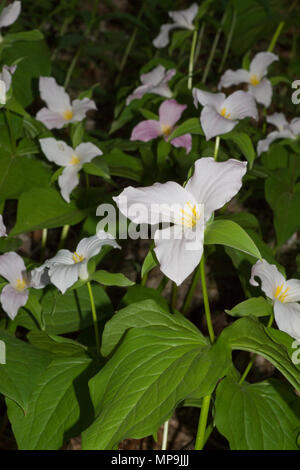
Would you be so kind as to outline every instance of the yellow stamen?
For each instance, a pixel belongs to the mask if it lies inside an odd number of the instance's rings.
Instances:
[[[75,264],[76,264],[84,260],[84,256],[80,255],[76,252],[75,251],[72,257],[73,260]]]
[[[19,291],[23,291],[27,286],[27,285],[26,281],[22,278],[21,279],[17,279],[15,288]]]
[[[182,224],[190,228],[191,228],[196,225],[197,221],[199,220],[200,216],[199,212],[197,211],[197,207],[196,205],[192,205],[189,201],[187,204],[187,205],[191,211],[191,213],[189,213],[189,211],[182,209],[181,210],[183,217],[181,218],[182,222]]]
[[[172,130],[171,126],[167,125],[161,125],[161,129],[163,134],[167,137],[169,137],[172,132]]]
[[[68,120],[72,119],[73,115],[73,114],[72,110],[67,110],[65,111],[64,111],[62,115],[64,116],[62,117],[66,120]]]
[[[227,113],[227,111],[225,107],[223,108],[222,108],[220,112],[221,116],[227,119],[231,118],[230,117],[230,113]]]
[[[70,161],[70,164],[75,165],[79,163],[80,163],[80,159],[75,155],[72,155],[72,157]]]
[[[274,297],[283,303],[284,303],[287,296],[288,295],[289,287],[287,287],[282,293],[283,285],[282,283],[281,285],[277,286],[274,295]]]
[[[260,83],[260,80],[258,76],[254,74],[253,73],[250,77],[250,81],[251,85],[256,86]]]

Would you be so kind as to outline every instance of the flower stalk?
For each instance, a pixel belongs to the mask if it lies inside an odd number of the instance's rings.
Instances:
[[[95,304],[93,294],[91,284],[89,280],[87,283],[87,286],[89,294],[90,301],[92,313],[93,323],[94,327],[95,335],[97,350],[97,355],[99,358],[100,354],[100,339],[98,327],[97,316]]]

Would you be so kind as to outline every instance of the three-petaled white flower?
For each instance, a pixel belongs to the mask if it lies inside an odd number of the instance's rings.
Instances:
[[[213,137],[230,132],[238,123],[238,121],[246,117],[251,117],[257,121],[258,115],[255,101],[249,93],[242,91],[236,91],[226,98],[225,93],[211,93],[195,88],[192,91],[196,108],[199,102],[203,107],[200,118],[201,125],[207,141],[208,140]]]
[[[282,274],[280,273],[275,265],[271,265],[265,260],[259,260],[252,268],[250,283],[254,286],[258,286],[259,285],[255,278],[257,275],[261,280],[261,288],[269,299],[273,300],[275,319],[279,329],[287,333],[294,338],[300,340],[300,306],[298,302],[300,301],[300,280],[294,279],[286,280]]]
[[[16,70],[16,66],[8,66],[4,65],[0,74],[0,104],[3,104],[2,105],[6,103],[6,95],[10,88],[12,79],[12,75],[15,71]]]
[[[153,40],[153,45],[157,48],[162,48],[166,46],[169,42],[169,34],[172,29],[181,29],[194,30],[196,26],[192,23],[197,15],[199,7],[195,2],[187,9],[176,11],[172,11],[168,12],[169,15],[173,22],[172,24],[163,24],[160,29],[158,36]]]
[[[155,225],[161,222],[172,223],[171,227],[157,228],[154,235],[156,256],[160,264],[161,271],[178,285],[184,281],[199,263],[203,254],[204,231],[205,225],[214,211],[220,208],[232,198],[239,190],[242,184],[242,178],[246,172],[247,163],[232,159],[224,162],[215,162],[213,158],[202,158],[196,161],[193,175],[188,181],[185,187],[180,186],[177,182],[155,183],[152,187],[138,188],[128,187],[117,197],[113,198],[117,204],[120,212],[136,224],[148,224]]]
[[[28,290],[29,286],[38,289],[43,288],[47,283],[47,277],[45,278],[44,273],[38,271],[38,268],[28,273],[27,272],[23,259],[19,255],[14,252],[8,252],[0,256],[0,275],[9,281],[9,283],[2,290],[0,299],[3,310],[7,313],[10,318],[14,319],[18,312],[19,308],[23,307],[27,302],[29,294]]]
[[[273,141],[278,140],[276,139],[286,138],[294,140],[300,136],[300,118],[293,118],[290,124],[282,113],[274,113],[266,118],[267,122],[277,127],[278,131],[273,131],[268,134],[266,138],[259,141],[257,147],[257,154],[259,155],[264,152],[268,151],[269,147]]]
[[[14,23],[17,19],[21,11],[21,2],[19,1],[15,1],[3,9],[0,15],[0,30],[2,29],[1,28],[9,26]],[[0,34],[0,43],[2,39],[1,33]]]
[[[0,213],[0,237],[6,237],[7,235],[6,227],[3,221],[3,217]]]
[[[149,72],[142,74],[140,78],[142,85],[136,88],[131,95],[128,96],[126,102],[127,106],[133,100],[142,98],[146,93],[151,93],[168,98],[172,98],[172,92],[167,84],[176,73],[176,69],[172,69],[166,70],[161,64]]]
[[[239,69],[235,71],[231,70],[227,70],[221,77],[219,85],[219,90],[223,87],[225,88],[243,83],[248,83],[248,92],[254,97],[257,102],[263,104],[266,108],[270,105],[272,97],[272,86],[270,81],[266,78],[267,70],[270,64],[278,60],[278,56],[270,52],[260,52],[255,56],[251,62],[249,71],[244,69]]]
[[[54,162],[58,165],[65,167],[58,179],[58,183],[60,187],[62,196],[67,202],[70,202],[70,195],[73,190],[79,183],[79,176],[78,174],[84,163],[87,163],[97,156],[102,155],[101,150],[92,143],[82,143],[74,149],[66,144],[62,141],[57,141],[53,138],[45,138],[40,140],[41,147],[48,160]]]
[[[54,128],[61,129],[66,124],[82,121],[85,118],[87,111],[97,109],[94,101],[87,98],[77,99],[71,102],[69,96],[63,87],[58,85],[53,77],[40,77],[39,83],[39,87],[41,98],[47,103],[47,108],[43,108],[36,114],[36,119],[44,123],[44,124],[49,130]]]
[[[104,245],[109,245],[115,248],[121,248],[110,233],[100,231],[94,236],[82,239],[77,246],[74,252],[64,249],[59,250],[56,256],[46,261],[39,269],[44,270],[48,268],[48,274],[52,283],[64,294],[68,288],[72,286],[78,279],[88,279],[89,275],[88,270],[88,262],[90,259],[98,254]]]

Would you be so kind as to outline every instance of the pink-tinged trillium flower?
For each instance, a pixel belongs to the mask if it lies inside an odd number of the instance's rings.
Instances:
[[[56,256],[46,261],[41,268],[43,269],[48,268],[48,274],[52,283],[64,294],[68,288],[72,286],[78,279],[88,279],[89,275],[88,270],[88,262],[90,259],[98,254],[104,245],[109,245],[115,248],[121,248],[110,233],[100,231],[94,236],[82,239],[77,246],[74,252],[64,249],[59,250]]]
[[[212,158],[201,158],[195,162],[194,174],[184,187],[175,182],[157,183],[149,187],[134,188],[130,186],[122,191],[119,196],[113,198],[122,214],[136,224],[150,224],[155,226],[161,222],[172,223],[171,227],[157,228],[154,235],[155,247],[154,251],[160,264],[161,271],[179,286],[192,272],[199,263],[203,253],[204,229],[213,212],[220,208],[232,198],[241,188],[243,176],[246,172],[247,163],[232,159],[224,162],[217,162]]]
[[[142,98],[146,93],[151,93],[168,98],[172,98],[172,92],[167,84],[176,73],[176,69],[172,69],[166,70],[161,64],[149,72],[141,75],[140,80],[141,78],[142,85],[136,88],[131,95],[128,96],[126,102],[127,106],[133,100]]]
[[[298,302],[300,301],[300,280],[294,279],[286,280],[282,274],[280,273],[275,265],[270,265],[266,260],[259,260],[252,268],[250,283],[254,286],[258,286],[259,285],[255,278],[256,277],[260,278],[261,282],[261,288],[269,299],[273,301],[275,319],[279,329],[287,333],[294,338],[300,340],[300,306]]]
[[[254,97],[257,102],[262,104],[266,107],[270,106],[272,95],[272,86],[270,81],[266,78],[267,70],[270,64],[278,60],[278,56],[270,52],[260,52],[255,56],[251,62],[249,71],[244,69],[239,69],[235,71],[231,70],[226,71],[221,78],[219,85],[219,90],[223,87],[225,88],[243,83],[248,83],[248,92]]]
[[[97,109],[94,101],[87,98],[77,99],[71,102],[69,96],[63,87],[58,85],[53,77],[40,77],[39,83],[39,87],[41,98],[47,103],[47,108],[43,108],[36,114],[36,119],[42,122],[49,130],[54,128],[61,129],[66,124],[82,121],[86,116],[87,111]]]
[[[45,138],[40,140],[41,147],[48,160],[53,162],[61,166],[65,167],[58,179],[58,183],[61,190],[62,197],[68,202],[70,202],[70,195],[73,190],[79,183],[79,173],[84,163],[87,163],[97,156],[102,155],[102,151],[92,143],[82,143],[74,149],[66,144],[62,141],[58,141],[53,138]]]
[[[7,236],[6,227],[3,221],[3,217],[0,213],[0,237],[3,237]]]
[[[5,65],[5,67],[4,65],[0,74],[0,104],[3,104],[2,105],[6,103],[6,95],[10,88],[12,79],[12,75],[15,71],[16,70],[16,66],[10,66],[10,67]]]
[[[138,140],[146,142],[161,136],[163,136],[167,142],[169,137],[175,128],[175,124],[180,118],[187,106],[179,104],[176,100],[166,100],[160,105],[159,112],[159,120],[146,120],[139,123],[132,131],[131,140]],[[191,134],[186,134],[179,137],[172,139],[170,143],[176,147],[185,147],[188,154],[190,152],[192,145],[192,138]]]
[[[259,141],[257,147],[257,154],[259,155],[264,152],[268,151],[269,148],[272,142],[279,139],[286,138],[294,140],[300,136],[300,118],[293,118],[290,124],[282,113],[274,113],[266,118],[267,122],[277,127],[277,131],[273,131],[268,134],[266,138]]]
[[[197,15],[199,7],[195,2],[187,9],[176,11],[172,11],[168,12],[169,15],[173,22],[172,24],[163,24],[160,29],[158,36],[153,40],[153,45],[157,48],[162,48],[166,46],[169,42],[169,35],[171,30],[176,29],[181,29],[194,30],[196,26],[192,23]]]
[[[211,93],[195,88],[193,90],[194,103],[197,108],[199,102],[203,107],[200,118],[201,125],[207,141],[213,137],[230,132],[238,123],[238,121],[246,117],[251,117],[257,120],[258,116],[255,100],[253,98],[249,93],[242,91],[237,91],[226,98],[225,93]]]
[[[14,1],[14,2],[8,5],[7,7],[3,8],[3,9],[0,15],[0,30],[2,29],[1,28],[9,26],[14,23],[17,19],[21,11],[21,2],[19,1]],[[0,33],[0,42],[2,39],[2,37]]]
[[[23,259],[19,255],[14,252],[8,252],[0,256],[0,275],[9,281],[9,283],[2,290],[0,299],[3,310],[7,313],[10,318],[14,319],[18,312],[19,308],[23,307],[27,302],[29,294],[28,290],[29,286],[38,289],[42,288],[46,285],[47,281],[41,272],[36,269],[28,273],[27,272]]]

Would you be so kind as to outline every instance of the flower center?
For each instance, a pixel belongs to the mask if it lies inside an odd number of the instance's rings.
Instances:
[[[223,107],[220,112],[221,116],[227,119],[230,119],[230,113],[227,113],[227,109],[224,107]]]
[[[277,285],[274,295],[274,297],[281,302],[284,303],[287,296],[288,295],[289,287],[287,287],[284,291],[283,288],[283,284],[282,284],[278,286]]]
[[[251,85],[256,86],[260,83],[260,80],[258,76],[254,74],[253,73],[250,77],[250,81]]]
[[[169,137],[172,131],[172,130],[171,126],[167,125],[161,125],[161,129],[163,134],[167,137]]]
[[[27,286],[27,285],[26,281],[22,278],[21,279],[17,279],[15,289],[19,291],[23,291]]]
[[[76,264],[83,261],[84,260],[84,256],[80,255],[76,252],[75,251],[72,257],[73,260],[75,264]]]
[[[187,208],[185,209],[181,209],[181,213],[183,214],[182,220],[182,224],[186,226],[187,227],[191,228],[195,226],[201,215],[198,211],[197,208],[197,204],[193,205],[189,202],[186,204]]]
[[[73,111],[71,110],[67,110],[65,111],[64,111],[62,115],[64,116],[62,117],[66,120],[68,120],[72,119],[73,115]]]
[[[79,157],[74,154],[74,156],[73,154],[69,163],[72,165],[76,165],[76,164],[80,163],[80,161]]]

